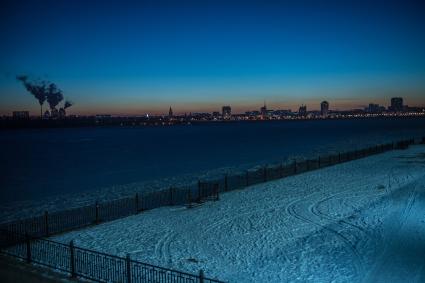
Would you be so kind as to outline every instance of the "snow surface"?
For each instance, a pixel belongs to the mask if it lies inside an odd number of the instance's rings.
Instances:
[[[191,209],[183,207],[164,207],[115,221],[53,237],[57,241],[67,242],[73,239],[78,246],[123,256],[128,252],[133,259],[162,266],[195,273],[202,268],[207,276],[233,282],[425,282],[425,146],[415,146],[403,151],[394,151],[270,182],[223,194],[218,202],[209,202]]]

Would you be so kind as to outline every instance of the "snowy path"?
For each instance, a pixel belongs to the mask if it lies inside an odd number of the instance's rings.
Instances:
[[[61,241],[75,240],[76,245],[119,255],[130,253],[132,258],[162,266],[193,272],[203,268],[208,277],[214,277],[231,282],[378,282],[423,282],[425,278],[425,157],[425,146],[416,146],[404,151],[396,151],[343,164],[223,194],[219,202],[210,202],[192,209],[180,207],[168,207],[157,209],[116,221],[54,237]]]

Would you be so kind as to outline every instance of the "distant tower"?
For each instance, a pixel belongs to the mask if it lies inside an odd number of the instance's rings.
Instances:
[[[169,118],[171,118],[175,115],[173,115],[173,111],[170,105],[169,112]]]
[[[301,105],[299,108],[298,115],[301,116],[306,116],[307,114],[307,106],[305,105]]]
[[[327,101],[323,101],[321,104],[321,114],[323,117],[327,117],[328,116],[329,108],[329,103]]]
[[[260,108],[260,112],[263,118],[267,116],[267,109],[266,102],[264,99],[264,103],[263,107]]]

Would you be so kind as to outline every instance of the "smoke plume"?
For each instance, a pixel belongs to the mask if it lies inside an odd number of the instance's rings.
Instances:
[[[41,82],[40,84],[35,84],[28,81],[28,76],[24,75],[22,75],[16,77],[18,81],[21,81],[28,92],[34,96],[38,101],[41,107],[46,100],[47,99],[46,86],[45,82]]]
[[[51,110],[57,109],[56,108],[56,107],[63,99],[63,95],[61,90],[57,88],[56,84],[52,83],[50,83],[47,89],[46,95],[48,104],[49,104]]]
[[[46,100],[50,107],[50,109],[53,112],[58,112],[52,110],[57,110],[56,107],[64,98],[62,91],[57,87],[57,85],[51,82],[42,81],[40,82],[31,82],[27,75],[16,76],[16,79],[21,82],[29,93],[35,97],[38,101],[40,105],[40,113],[42,117],[42,106]],[[63,109],[69,108],[73,105],[70,101],[65,101]]]
[[[73,103],[69,101],[65,101],[64,105],[64,109],[66,109],[72,106],[73,104]]]

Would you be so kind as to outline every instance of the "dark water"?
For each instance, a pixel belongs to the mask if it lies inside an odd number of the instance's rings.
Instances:
[[[80,192],[134,182],[144,181],[219,168],[280,161],[290,157],[315,154],[335,150],[345,150],[377,143],[425,135],[425,119],[420,118],[398,119],[334,120],[290,122],[286,121],[266,122],[216,123],[188,126],[132,128],[91,128],[0,131],[0,137],[1,203],[19,200],[33,199],[66,193]]]

